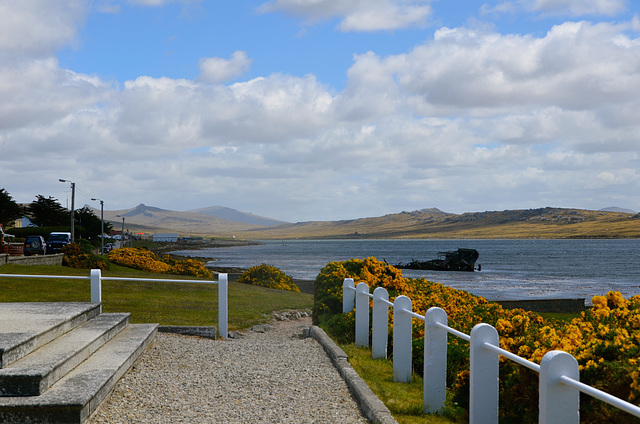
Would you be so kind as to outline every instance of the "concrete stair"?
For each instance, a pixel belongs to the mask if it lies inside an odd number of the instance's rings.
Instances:
[[[157,324],[129,324],[129,314],[100,314],[100,304],[92,303],[0,303],[0,423],[83,423],[108,394],[119,379],[153,340],[157,331]]]

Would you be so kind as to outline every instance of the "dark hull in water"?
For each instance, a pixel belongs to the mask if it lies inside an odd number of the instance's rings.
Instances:
[[[462,271],[473,272],[475,269],[475,264],[479,256],[478,250],[473,249],[460,249],[450,252],[442,252],[438,254],[444,258],[425,261],[415,260],[405,264],[401,263],[393,266],[402,269],[428,270],[439,271]]]

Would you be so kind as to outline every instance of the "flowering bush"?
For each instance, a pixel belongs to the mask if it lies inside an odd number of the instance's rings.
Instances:
[[[88,252],[84,251],[79,243],[74,243],[64,246],[61,251],[64,255],[62,264],[71,268],[86,269],[99,269],[104,270],[109,268],[109,263],[98,256]]]
[[[477,323],[487,323],[494,326],[500,335],[500,347],[537,363],[550,350],[563,350],[573,355],[580,365],[581,381],[623,399],[637,403],[640,399],[640,295],[625,300],[618,291],[593,298],[593,307],[570,322],[544,320],[539,314],[518,309],[505,310],[500,305],[469,293],[425,280],[402,278],[400,271],[374,258],[331,263],[321,270],[315,282],[314,321],[323,325],[334,338],[353,337],[353,313],[342,314],[342,285],[344,278],[353,278],[357,285],[362,280],[369,285],[371,293],[376,287],[386,287],[391,300],[401,294],[411,297],[413,310],[423,315],[429,307],[438,306],[445,310],[451,327],[468,334]],[[537,421],[538,391],[538,374],[502,357],[500,363],[500,404],[509,406],[500,409],[500,423],[533,423]],[[448,386],[452,392],[454,400],[462,406],[468,406],[469,386],[469,344],[456,337],[448,337]],[[590,397],[582,396],[581,422],[591,423],[612,422],[620,423],[635,422],[635,418]],[[413,356],[414,371],[421,373],[423,368],[424,323],[414,319],[413,332],[414,343]],[[393,313],[390,309],[390,335],[393,330]]]
[[[255,266],[246,271],[236,280],[241,283],[257,285],[270,288],[284,290],[288,290],[296,292],[300,292],[299,288],[294,283],[292,278],[281,271],[277,268],[271,265],[261,264],[262,265]]]
[[[136,248],[125,248],[112,249],[108,255],[109,261],[124,266],[148,272],[187,275],[208,278],[213,278],[212,273],[206,269],[203,263],[192,259],[175,260],[166,254],[162,259],[149,250]]]

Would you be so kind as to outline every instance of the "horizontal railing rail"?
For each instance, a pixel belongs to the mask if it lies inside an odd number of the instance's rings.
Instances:
[[[499,355],[539,373],[539,424],[579,424],[579,396],[580,392],[607,403],[640,419],[640,407],[625,401],[579,381],[579,367],[576,359],[569,353],[557,350],[546,352],[539,365],[499,347],[499,335],[494,327],[485,323],[476,324],[469,335],[448,326],[447,312],[437,307],[429,307],[424,316],[412,311],[411,299],[405,296],[398,296],[393,302],[389,301],[386,289],[378,286],[371,295],[368,285],[362,282],[355,286],[352,278],[346,278],[343,283],[343,313],[351,312],[355,305],[355,342],[357,347],[369,347],[369,308],[372,303],[371,348],[373,358],[387,358],[389,306],[393,308],[393,380],[397,382],[410,382],[412,367],[412,318],[425,322],[424,350],[423,409],[425,413],[437,413],[443,410],[446,397],[447,349],[447,335],[451,334],[470,343],[470,392],[469,415],[471,423],[498,423]]]
[[[128,281],[188,283],[207,284],[218,284],[218,332],[222,338],[228,338],[228,275],[225,273],[218,274],[218,280],[177,279],[164,279],[142,278],[120,277],[103,277],[100,269],[92,269],[89,276],[36,275],[14,274],[0,274],[0,277],[40,279],[60,279],[83,280],[90,280],[91,302],[96,303],[102,303],[102,281]]]

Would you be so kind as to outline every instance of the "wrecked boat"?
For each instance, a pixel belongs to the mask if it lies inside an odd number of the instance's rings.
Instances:
[[[401,263],[393,266],[402,269],[426,270],[439,271],[462,271],[473,272],[475,269],[475,265],[479,255],[478,251],[474,249],[459,248],[455,251],[445,252],[438,252],[438,259],[425,261],[415,260],[405,264]]]

